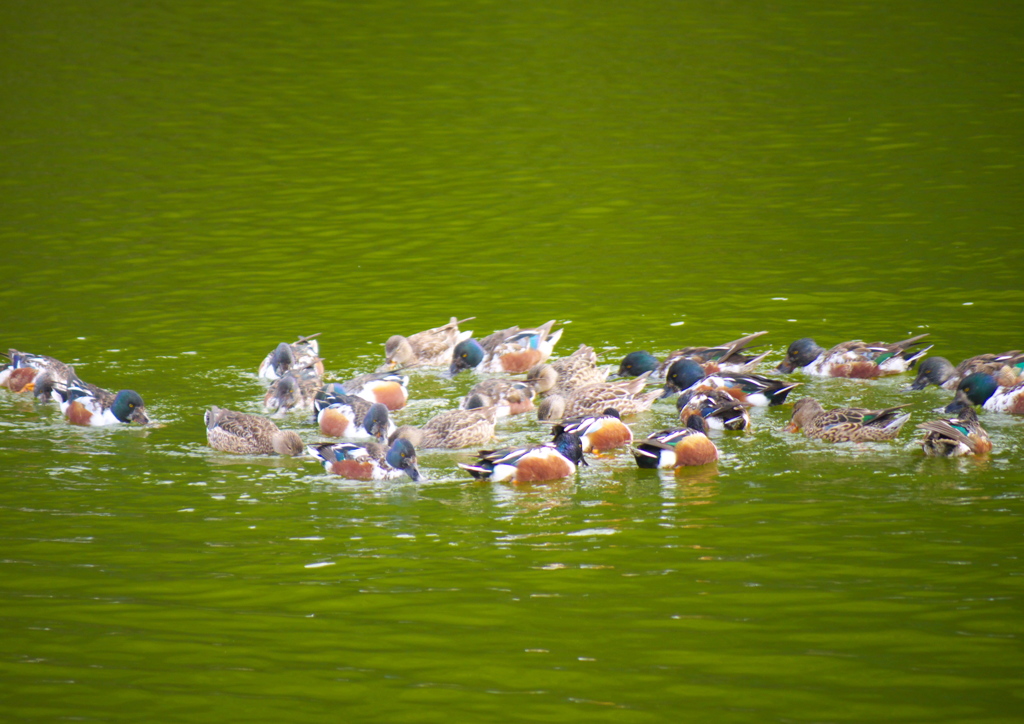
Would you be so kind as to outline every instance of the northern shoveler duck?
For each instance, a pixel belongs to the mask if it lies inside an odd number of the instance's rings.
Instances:
[[[802,430],[806,436],[830,442],[855,442],[886,441],[894,439],[909,418],[911,413],[900,413],[908,404],[877,410],[857,408],[836,408],[826,411],[815,398],[802,398],[795,403],[790,423],[785,429],[789,432],[798,432]]]
[[[547,394],[567,395],[579,388],[591,384],[606,382],[610,370],[606,367],[598,367],[596,354],[593,348],[581,344],[579,348],[570,355],[549,361],[533,367],[527,371],[527,380],[536,383],[538,393]]]
[[[386,406],[381,403],[372,403],[362,398],[349,395],[331,395],[321,390],[315,395],[313,403],[314,413],[321,433],[333,437],[346,437],[356,439],[373,438],[381,442],[385,441],[396,429]]]
[[[752,371],[770,352],[766,352],[756,355],[748,354],[746,349],[752,341],[766,334],[768,331],[762,331],[713,347],[687,347],[670,353],[662,363],[653,355],[645,350],[628,353],[621,362],[618,372],[619,376],[637,376],[645,372],[652,372],[652,378],[663,378],[671,365],[680,359],[692,359],[701,365],[708,374],[719,372],[744,373]]]
[[[456,344],[472,337],[472,331],[460,332],[459,325],[475,318],[473,317],[460,320],[453,316],[446,325],[416,333],[408,337],[397,335],[391,336],[385,343],[386,362],[377,371],[389,371],[399,368],[426,367],[447,367],[451,361],[453,350]]]
[[[314,397],[320,389],[322,382],[321,376],[312,367],[299,370],[288,370],[271,384],[265,395],[264,406],[268,411],[281,414],[293,410],[307,410],[312,409]]]
[[[389,448],[379,443],[373,442],[363,445],[352,443],[319,444],[307,447],[307,452],[321,462],[327,472],[349,479],[374,481],[396,479],[405,474],[416,483],[422,479],[418,466],[418,460],[414,446],[407,439],[399,438],[394,441]]]
[[[740,431],[749,430],[751,422],[748,406],[735,398],[724,389],[707,389],[703,390],[688,390],[680,395],[677,401],[677,407],[681,421],[686,424],[691,416],[696,415],[702,417],[709,428],[721,430]]]
[[[962,395],[973,404],[982,406],[984,410],[1014,414],[1024,414],[1024,381],[1012,386],[1000,386],[998,381],[993,375],[983,372],[976,372],[967,376],[958,384],[957,391],[958,396]],[[955,409],[951,409],[956,405],[956,400],[945,410],[950,414],[955,414]]]
[[[42,373],[49,372],[53,381],[60,384],[66,384],[72,373],[70,366],[52,357],[21,352],[11,348],[6,355],[11,361],[0,368],[0,386],[6,387],[16,393],[33,391],[36,379]]]
[[[579,435],[583,453],[593,452],[598,453],[630,445],[633,440],[632,430],[623,423],[618,411],[613,408],[607,408],[599,415],[590,415],[562,421],[554,430],[555,439],[562,431]]]
[[[536,394],[536,388],[534,384],[528,381],[489,378],[481,381],[469,390],[460,403],[460,408],[465,410],[492,407],[496,408],[498,417],[502,417],[520,414],[534,409],[534,401]]]
[[[270,381],[276,380],[290,370],[297,371],[312,367],[321,377],[324,372],[323,362],[318,355],[319,350],[317,338],[320,333],[301,337],[293,344],[281,343],[273,351],[269,353],[261,363],[258,370],[258,377]]]
[[[497,411],[493,406],[477,409],[466,410],[458,409],[448,410],[433,417],[421,427],[407,426],[400,427],[389,437],[393,441],[398,438],[408,439],[417,448],[435,448],[454,449],[487,444],[494,436]]]
[[[962,361],[954,368],[947,358],[937,356],[924,359],[919,366],[917,376],[911,384],[911,389],[920,390],[931,384],[954,391],[962,379],[973,373],[984,372],[992,375],[1001,386],[1012,386],[1019,381],[1024,370],[1024,355],[1019,351],[1011,351],[996,355],[988,354],[971,357]]]
[[[950,414],[956,414],[954,418],[934,420],[917,425],[919,429],[925,430],[926,434],[920,442],[925,456],[950,457],[987,454],[993,447],[987,433],[981,425],[971,402],[964,396],[959,395],[951,406]]]
[[[586,465],[579,436],[563,430],[553,441],[533,446],[480,451],[477,462],[472,465],[458,464],[476,479],[497,482],[509,482],[518,483],[551,481],[571,476],[576,473],[577,465]]]
[[[133,390],[124,390],[114,393],[90,384],[85,383],[70,369],[70,379],[65,386],[54,384],[47,387],[55,400],[59,401],[62,411],[70,423],[85,426],[102,426],[123,423],[149,424],[142,397]]]
[[[569,419],[591,415],[600,415],[609,407],[616,409],[622,417],[629,417],[648,410],[656,399],[660,397],[661,391],[657,389],[646,391],[645,387],[649,373],[645,373],[637,378],[590,384],[577,389],[564,398],[563,416]],[[548,398],[557,409],[559,396],[555,395]]]
[[[707,436],[704,418],[696,414],[687,420],[687,426],[683,428],[654,432],[631,449],[639,467],[646,469],[666,469],[704,465],[717,461],[719,456],[718,449]]]
[[[689,390],[702,391],[713,389],[722,389],[739,401],[754,406],[772,406],[784,403],[790,391],[801,384],[749,374],[733,374],[723,373],[712,375],[706,375],[701,365],[693,360],[684,358],[672,363],[666,375],[666,380],[662,397],[668,397],[675,393]]]
[[[264,417],[239,412],[213,406],[204,415],[209,446],[220,451],[239,454],[277,454],[291,456],[300,455],[303,451],[303,444],[297,432],[280,430],[274,422]]]
[[[395,372],[375,372],[358,376],[346,382],[340,383],[329,383],[322,388],[327,392],[334,394],[346,394],[360,397],[372,403],[379,402],[386,405],[391,412],[404,408],[407,402],[409,377]]]
[[[778,365],[777,370],[783,373],[790,373],[800,368],[807,374],[830,377],[859,378],[871,378],[905,372],[932,347],[931,346],[915,351],[908,349],[920,344],[926,333],[891,344],[880,342],[870,344],[857,340],[842,343],[828,350],[818,346],[812,338],[800,338],[789,345],[785,360]]]
[[[521,329],[517,326],[495,332],[479,341],[471,338],[459,342],[453,349],[449,371],[452,376],[462,371],[474,369],[483,372],[514,374],[526,372],[548,358],[564,329],[550,332],[555,320],[551,320],[539,327],[531,329]]]

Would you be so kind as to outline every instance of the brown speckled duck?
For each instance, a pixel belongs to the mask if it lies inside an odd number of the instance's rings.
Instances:
[[[241,454],[265,454],[298,455],[303,452],[303,444],[298,434],[293,431],[281,431],[274,422],[264,417],[234,411],[213,406],[205,414],[207,436],[210,447],[220,451]]]
[[[806,436],[830,442],[855,442],[886,441],[894,439],[911,415],[899,412],[909,404],[876,410],[857,408],[836,408],[826,411],[816,399],[807,397],[796,401],[790,423],[785,429],[789,432],[797,432],[802,430]]]

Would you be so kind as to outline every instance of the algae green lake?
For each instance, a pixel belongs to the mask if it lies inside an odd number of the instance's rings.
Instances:
[[[1024,419],[981,412],[995,448],[985,459],[924,459],[915,425],[938,416],[951,392],[908,390],[909,374],[866,381],[790,376],[827,405],[910,406],[911,420],[894,442],[831,445],[784,432],[793,405],[755,409],[750,434],[714,433],[719,463],[677,473],[639,470],[627,452],[592,457],[573,479],[530,487],[475,482],[459,467],[473,452],[423,451],[423,482],[358,483],[329,476],[312,459],[224,455],[207,447],[202,414],[210,405],[261,412],[257,365],[277,343],[317,332],[329,379],[342,380],[381,364],[385,339],[468,317],[477,334],[554,319],[565,328],[556,356],[590,344],[608,366],[630,351],[716,344],[763,329],[769,377],[794,339],[893,341],[928,332],[931,353],[951,359],[1024,348],[1024,14],[1016,3],[629,2],[237,2],[5,4],[0,10],[0,216],[2,347],[56,356],[101,387],[138,390],[154,423],[145,427],[73,428],[54,407],[0,389],[0,721],[402,722],[467,721],[1020,722],[1024,699]],[[452,405],[481,376],[433,372],[414,372],[400,422],[417,423]],[[530,414],[499,423],[500,443],[540,443],[549,434]],[[629,421],[637,436],[679,424],[670,399]],[[311,443],[320,437],[303,413],[281,421]]]

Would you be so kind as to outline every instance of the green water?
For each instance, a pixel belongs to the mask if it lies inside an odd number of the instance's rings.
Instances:
[[[1008,416],[983,415],[996,447],[986,462],[923,460],[912,427],[950,399],[947,391],[908,392],[906,377],[876,381],[802,380],[825,404],[914,404],[912,422],[895,443],[836,447],[782,433],[790,408],[756,409],[751,435],[715,435],[723,457],[716,467],[673,475],[638,471],[627,454],[596,459],[573,480],[529,488],[475,484],[455,466],[467,453],[424,452],[425,483],[363,484],[332,480],[310,461],[229,457],[206,447],[201,412],[211,404],[259,412],[257,364],[277,342],[321,331],[321,350],[333,380],[379,365],[385,338],[469,316],[478,333],[555,318],[567,324],[559,352],[590,343],[610,365],[634,348],[662,353],[765,329],[773,366],[793,339],[812,334],[825,346],[853,338],[893,341],[926,331],[947,358],[1023,348],[1024,100],[1020,87],[1024,17],[1015,3],[812,3],[697,2],[7,3],[0,11],[0,236],[4,345],[72,361],[87,381],[140,391],[155,422],[146,429],[77,429],[30,400],[0,393],[0,719],[11,721],[1019,721],[1024,693],[1023,422]],[[402,422],[418,422],[447,407],[475,381],[416,374]],[[503,441],[534,442],[545,434],[525,415],[499,426]],[[633,422],[637,435],[672,425],[674,406],[664,402]],[[317,434],[298,414],[284,422],[312,442]]]

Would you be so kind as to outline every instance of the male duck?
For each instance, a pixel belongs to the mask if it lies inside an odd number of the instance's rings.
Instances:
[[[33,391],[36,379],[41,373],[48,372],[55,383],[66,384],[72,372],[70,366],[52,357],[21,352],[11,348],[6,355],[11,361],[0,368],[0,386],[6,387],[16,393]]]
[[[924,359],[920,364],[916,378],[910,385],[911,389],[921,390],[931,383],[946,389],[955,390],[962,379],[972,373],[985,372],[996,378],[1000,386],[1013,386],[1020,378],[1024,369],[1024,355],[1018,350],[995,355],[991,354],[979,355],[965,359],[954,368],[947,358],[935,356]]]
[[[472,320],[474,317],[458,320],[454,315],[446,325],[416,333],[408,337],[393,335],[385,343],[386,362],[377,371],[390,371],[397,368],[422,367],[445,367],[450,363],[453,350],[456,344],[472,336],[472,331],[459,332],[459,324]]]
[[[754,355],[748,354],[746,349],[752,341],[766,334],[768,331],[762,331],[713,347],[687,347],[670,353],[662,363],[652,354],[644,350],[628,353],[621,362],[618,372],[619,376],[637,376],[645,372],[653,372],[652,377],[662,379],[671,365],[679,359],[688,358],[700,364],[708,374],[719,372],[746,373],[752,371],[770,352]]]
[[[472,465],[458,464],[476,479],[497,482],[509,482],[518,483],[551,481],[574,475],[578,465],[586,465],[583,455],[581,440],[577,434],[560,430],[552,442],[532,446],[480,451],[477,462]]]
[[[70,423],[85,426],[102,426],[123,423],[149,424],[142,397],[134,390],[123,390],[113,393],[97,386],[85,383],[69,368],[70,379],[66,385],[54,383],[48,372],[44,377],[43,389],[51,394],[51,399],[58,401],[64,414]]]
[[[540,327],[531,329],[521,329],[517,326],[495,332],[479,341],[469,338],[457,344],[453,350],[448,372],[453,376],[461,371],[474,369],[483,372],[514,374],[526,372],[549,357],[564,329],[550,332],[555,320],[551,320]]]
[[[785,360],[778,365],[777,370],[783,373],[790,373],[800,368],[807,374],[830,377],[861,378],[871,378],[905,372],[913,366],[914,362],[927,352],[931,346],[915,351],[908,349],[920,344],[926,333],[892,344],[881,342],[868,344],[857,340],[842,343],[828,350],[818,346],[812,338],[800,338],[789,345]]]
[[[1012,386],[1000,386],[999,381],[991,374],[984,372],[976,372],[967,376],[958,384],[957,391],[958,398],[962,395],[973,404],[982,406],[984,410],[1014,414],[1024,414],[1024,382],[1020,382]],[[955,400],[946,409],[947,413],[955,414]]]
[[[755,406],[774,406],[784,403],[790,391],[801,384],[754,375],[722,373],[708,376],[699,363],[685,358],[676,361],[669,367],[662,396],[667,397],[678,391],[720,389],[724,390],[741,402]]]
[[[910,405],[906,404],[879,410],[873,410],[858,408],[836,408],[826,411],[815,398],[802,398],[795,403],[790,423],[785,429],[789,432],[803,431],[806,436],[830,442],[856,442],[885,441],[894,439],[910,416],[910,413],[900,414],[900,410]]]
[[[496,408],[492,406],[476,409],[465,410],[461,409],[447,410],[433,417],[421,427],[401,426],[389,437],[391,441],[400,438],[408,439],[416,448],[432,448],[455,449],[486,444],[494,437],[497,414]]]
[[[986,454],[993,448],[987,433],[981,425],[971,402],[958,393],[957,400],[946,409],[952,414],[956,414],[955,418],[934,420],[917,425],[918,428],[926,431],[925,437],[919,441],[926,456],[944,457],[952,457],[973,455],[978,456]]]
[[[209,446],[219,451],[240,454],[275,454],[294,456],[303,453],[303,442],[295,431],[281,431],[276,424],[267,418],[226,409],[214,406],[205,412],[204,418]]]
[[[397,479],[404,474],[416,483],[422,479],[414,446],[407,440],[401,438],[395,440],[389,448],[379,443],[371,442],[364,445],[353,443],[320,444],[307,447],[307,452],[321,462],[327,472],[349,479],[373,481]]]
[[[290,370],[296,371],[311,368],[315,370],[317,374],[323,375],[324,371],[323,361],[318,356],[319,348],[317,338],[320,332],[312,335],[301,337],[294,343],[290,344],[282,342],[263,359],[258,370],[258,376],[262,379],[269,381],[276,380]]]
[[[677,401],[677,407],[681,421],[686,424],[694,414],[703,418],[709,429],[744,431],[750,428],[751,420],[747,404],[742,403],[724,389],[705,389],[703,390],[688,390],[681,394]]]
[[[618,411],[613,408],[607,408],[599,415],[590,415],[562,421],[555,429],[555,438],[564,431],[579,436],[583,453],[593,452],[598,453],[630,445],[634,439],[631,429],[623,423]]]
[[[377,402],[384,404],[393,412],[402,408],[407,404],[409,376],[394,372],[375,372],[358,376],[346,382],[340,383],[329,383],[322,388],[329,393],[354,395],[362,398],[372,403]]]
[[[347,395],[332,395],[320,390],[315,396],[313,402],[314,413],[321,433],[333,437],[346,437],[356,439],[374,438],[380,442],[385,441],[395,431],[396,427],[389,414],[386,406],[381,403],[373,403],[358,397]]]
[[[707,436],[704,420],[700,415],[694,415],[687,420],[686,428],[666,430],[653,433],[634,447],[632,451],[638,466],[645,469],[666,469],[709,464],[719,459],[718,449]]]

